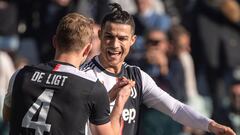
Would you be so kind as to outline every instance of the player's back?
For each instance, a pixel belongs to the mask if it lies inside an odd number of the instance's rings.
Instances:
[[[104,92],[106,91],[99,81],[97,79],[77,70],[75,67],[61,63],[55,62],[51,62],[46,64],[42,64],[37,66],[26,66],[17,73],[12,89],[12,105],[11,120],[10,124],[11,128],[10,134],[14,135],[83,135],[84,133],[85,125],[88,119],[93,122],[104,123],[109,122],[109,116],[100,117],[102,121],[95,121],[96,115],[95,117],[94,110],[95,100],[96,96],[103,96],[97,94],[96,89]]]

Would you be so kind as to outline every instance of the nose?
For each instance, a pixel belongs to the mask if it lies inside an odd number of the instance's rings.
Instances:
[[[119,44],[119,39],[117,37],[113,39],[112,43],[112,47],[117,48],[119,47],[120,43]]]

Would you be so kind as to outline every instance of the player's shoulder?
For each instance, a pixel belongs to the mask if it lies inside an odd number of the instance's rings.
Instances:
[[[34,65],[25,65],[25,66],[21,68],[16,70],[14,74],[17,75],[21,75],[27,73],[25,72],[29,72],[34,69],[35,69]]]
[[[138,73],[136,74],[143,75],[145,73],[140,67],[135,65],[131,65],[125,62],[123,63],[123,67],[126,71],[127,70],[131,72]]]
[[[53,63],[51,62],[47,63],[43,63],[36,65],[25,66],[22,70],[27,71],[31,71],[31,70],[35,71],[39,70],[40,71],[52,73],[54,70],[54,73],[60,74],[64,74],[70,76],[76,77],[82,79],[88,80],[89,81],[96,82],[97,80],[97,79],[94,75],[87,72],[82,71],[75,67],[71,65],[63,64],[58,64],[56,71],[55,69],[54,69],[56,65],[53,66]]]
[[[23,72],[25,72],[37,70],[45,70],[46,71],[51,69],[47,66],[47,63],[38,63],[40,64],[30,65],[26,65],[18,71]]]
[[[134,70],[132,69],[137,70],[141,70],[141,68],[135,65],[131,65],[125,62],[124,61],[123,66],[125,69],[131,69]]]
[[[151,77],[149,75],[138,66],[134,65],[131,65],[125,62],[124,64],[123,62],[123,66],[125,69],[126,70],[129,72],[131,73],[129,74],[134,74],[136,77],[136,75],[141,77],[142,78],[146,78]]]
[[[90,60],[83,63],[80,67],[80,71],[86,72],[86,73],[91,75],[96,76],[96,72],[100,72],[105,70],[101,65],[97,59],[96,58],[95,56],[94,58]]]
[[[83,78],[90,81],[96,82],[97,80],[96,76],[94,76],[94,75],[87,72],[82,71],[77,68],[71,66],[65,65],[61,65],[58,70],[58,72],[70,74],[76,76],[80,78]]]
[[[80,66],[80,70],[86,72],[90,71],[95,69],[95,68],[98,64],[97,60],[94,58],[96,57],[92,58],[91,60],[86,61]]]

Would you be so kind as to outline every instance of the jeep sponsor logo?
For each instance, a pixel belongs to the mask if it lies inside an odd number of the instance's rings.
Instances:
[[[123,120],[128,122],[129,123],[133,123],[131,122],[135,123],[136,112],[137,111],[133,108],[129,109],[124,109],[122,113],[122,116]]]

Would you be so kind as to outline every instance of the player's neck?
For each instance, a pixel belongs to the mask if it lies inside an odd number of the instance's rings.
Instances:
[[[98,57],[99,63],[105,70],[111,73],[116,74],[120,73],[121,72],[122,64],[117,65],[112,63],[108,61],[105,61],[103,57],[102,58],[100,54]]]
[[[73,53],[62,53],[60,54],[56,54],[54,60],[62,62],[68,63],[76,67],[77,68],[79,68],[81,63],[82,63],[83,60],[78,56],[80,55],[76,55]]]

